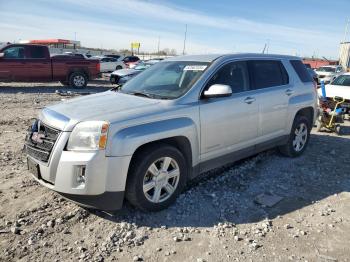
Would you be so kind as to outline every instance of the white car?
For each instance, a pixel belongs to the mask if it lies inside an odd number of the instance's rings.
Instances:
[[[350,101],[350,73],[346,73],[344,74],[339,76],[330,84],[326,85],[325,90],[326,88],[326,95],[328,98],[332,98],[336,96],[345,98],[349,103]],[[318,88],[319,95],[322,95],[322,90]]]
[[[111,57],[92,57],[100,60],[100,72],[102,73],[111,72],[121,69],[126,68],[126,66],[122,59],[118,59]]]
[[[344,73],[345,72],[342,66],[336,65],[337,66],[333,66],[329,65],[331,66],[324,66],[320,67],[317,69],[315,71],[318,77],[318,84],[320,84],[321,80],[323,80],[325,84],[329,84],[331,82],[338,76]]]

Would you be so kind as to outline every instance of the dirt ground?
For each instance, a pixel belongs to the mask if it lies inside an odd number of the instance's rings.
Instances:
[[[125,203],[125,207],[113,216],[97,211],[91,211],[81,208],[35,182],[27,170],[25,156],[22,151],[24,138],[31,121],[44,106],[70,98],[57,95],[54,90],[63,88],[58,84],[0,84],[0,261],[198,261],[350,261],[350,121],[346,121],[343,137],[328,133],[318,133],[313,130],[310,144],[304,155],[294,159],[282,157],[274,150],[263,153],[230,166],[210,172],[193,181],[169,209],[157,213],[143,213]],[[257,203],[257,197],[262,194],[277,196],[282,200],[271,207]],[[111,85],[96,82],[83,91],[93,92],[107,90]]]

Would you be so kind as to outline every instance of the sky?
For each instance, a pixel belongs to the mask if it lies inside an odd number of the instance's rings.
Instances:
[[[285,54],[303,56],[313,56],[337,59],[339,52],[339,43],[344,40],[346,22],[350,17],[350,0],[204,0],[67,0],[0,0],[0,42],[34,39],[60,38],[64,39],[79,40],[83,46],[100,48],[117,49],[123,49],[130,48],[130,42],[141,42],[141,51],[151,52],[157,50],[159,41],[161,49],[168,48],[177,50],[178,54],[182,54],[186,23],[187,27],[186,54],[195,54],[245,52],[254,52],[261,53],[267,43],[269,53]],[[350,31],[346,40],[350,41]]]

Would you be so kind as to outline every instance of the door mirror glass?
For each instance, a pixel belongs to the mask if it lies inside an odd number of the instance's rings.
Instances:
[[[224,97],[227,97],[232,95],[232,90],[230,86],[228,85],[219,84],[215,84],[211,86],[210,86],[208,90],[204,91],[203,97],[206,98]]]
[[[3,58],[4,57],[4,53],[0,53],[0,58]]]

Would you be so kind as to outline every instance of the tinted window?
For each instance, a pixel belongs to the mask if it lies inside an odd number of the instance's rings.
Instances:
[[[246,91],[248,90],[249,74],[248,76],[247,66],[246,62],[232,62],[234,63],[229,63],[225,65],[215,73],[211,80],[209,82],[207,86],[209,88],[211,85],[216,84],[222,84],[231,86],[232,90],[233,93],[237,93],[241,92]]]
[[[297,74],[299,78],[302,82],[312,82],[313,80],[309,73],[308,72],[305,65],[299,60],[290,60],[290,62],[292,66]]]
[[[39,47],[31,46],[30,49],[29,56],[28,58],[40,59],[45,58],[45,48],[43,47]]]
[[[277,86],[285,85],[289,83],[288,75],[283,65],[280,61],[270,60],[257,60],[253,61],[249,61],[249,65],[252,76],[252,82],[251,89],[259,89]]]
[[[10,47],[4,50],[4,58],[13,59],[19,59],[24,58],[24,47]]]

